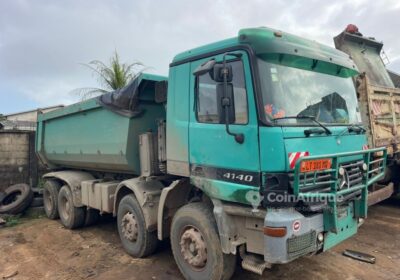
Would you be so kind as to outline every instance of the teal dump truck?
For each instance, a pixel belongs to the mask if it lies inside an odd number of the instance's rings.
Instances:
[[[383,177],[386,164],[386,148],[368,149],[352,77],[359,72],[348,55],[319,43],[269,28],[241,29],[236,37],[200,47],[178,54],[171,63],[168,78],[143,73],[125,88],[39,116],[36,147],[38,156],[53,171],[45,175],[44,196],[46,214],[53,219],[60,218],[63,225],[71,229],[93,223],[100,213],[111,213],[117,217],[118,230],[124,249],[133,257],[144,257],[153,253],[159,240],[169,238],[176,263],[186,279],[227,279],[232,276],[239,257],[243,268],[260,274],[274,264],[284,264],[302,256],[323,252],[354,235],[363,219],[367,216],[367,187]]]

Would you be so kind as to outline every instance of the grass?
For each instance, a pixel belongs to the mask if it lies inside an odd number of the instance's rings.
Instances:
[[[25,212],[20,214],[14,215],[4,214],[0,214],[0,218],[4,219],[6,221],[5,225],[2,226],[5,227],[12,227],[23,223],[29,220],[37,219],[40,218],[45,217],[45,214],[41,211],[35,211],[31,210],[36,208],[28,208]]]
[[[5,226],[8,227],[16,226],[17,225],[21,223],[21,215],[19,214],[17,215],[1,215],[0,217],[4,219],[6,222]]]
[[[46,180],[42,179],[44,178],[39,178],[36,188],[43,189],[44,187],[44,183],[45,185]]]

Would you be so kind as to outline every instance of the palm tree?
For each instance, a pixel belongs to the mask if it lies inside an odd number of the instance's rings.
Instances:
[[[81,64],[92,70],[93,74],[97,76],[100,88],[79,88],[72,91],[72,94],[77,95],[83,100],[102,94],[113,91],[125,87],[129,82],[135,78],[145,69],[144,65],[140,62],[136,62],[129,64],[121,63],[119,59],[118,53],[115,51],[113,56],[111,57],[109,66],[102,62],[98,60],[94,60],[86,64]]]

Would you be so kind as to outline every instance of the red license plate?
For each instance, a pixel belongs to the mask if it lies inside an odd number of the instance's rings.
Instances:
[[[329,169],[331,168],[331,160],[329,159],[319,159],[317,160],[311,160],[303,161],[301,164],[300,168],[300,172],[304,173],[305,172],[315,171]]]

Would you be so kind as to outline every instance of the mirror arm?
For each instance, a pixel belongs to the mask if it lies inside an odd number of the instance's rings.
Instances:
[[[244,141],[244,134],[242,133],[232,133],[229,128],[229,116],[227,108],[228,105],[224,105],[225,119],[226,131],[228,135],[234,136],[236,142],[240,144],[242,144]],[[224,94],[223,98],[227,98],[226,94],[227,92],[227,77],[228,73],[226,71],[226,55],[232,55],[229,53],[225,53],[223,56],[223,72],[224,70],[223,77],[223,81],[224,87],[223,85]]]
[[[233,133],[230,131],[228,122],[229,121],[225,121],[226,131],[228,135],[234,136],[236,142],[240,144],[242,144],[244,141],[244,134],[242,133]],[[226,107],[224,107],[225,115],[225,120],[227,120],[229,117],[228,111]]]

